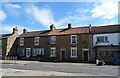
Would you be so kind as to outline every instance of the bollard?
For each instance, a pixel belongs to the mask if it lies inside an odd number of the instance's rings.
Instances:
[[[15,56],[15,63],[17,59],[17,56]]]

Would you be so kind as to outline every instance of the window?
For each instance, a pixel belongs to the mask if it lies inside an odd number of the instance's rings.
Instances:
[[[2,40],[0,40],[0,46],[2,46]]]
[[[71,44],[76,43],[77,43],[77,35],[71,35]]]
[[[32,56],[36,56],[37,55],[37,51],[34,47],[33,49]]]
[[[44,56],[44,48],[40,48],[39,50],[39,54],[42,56]]]
[[[56,36],[51,36],[51,44],[56,44]]]
[[[51,48],[50,58],[51,57],[55,57],[56,55],[56,48]]]
[[[104,36],[99,36],[101,37],[97,37],[97,42],[107,42],[108,41],[108,37]]]
[[[75,57],[76,59],[77,55],[77,48],[76,47],[72,47],[71,50],[71,57]]]
[[[20,46],[23,46],[24,44],[24,38],[20,38]]]
[[[35,56],[39,55],[44,56],[44,48],[33,48],[33,51],[32,55]]]
[[[18,55],[21,56],[25,56],[24,49],[20,48],[18,50]]]
[[[35,37],[35,45],[39,45],[39,37]]]

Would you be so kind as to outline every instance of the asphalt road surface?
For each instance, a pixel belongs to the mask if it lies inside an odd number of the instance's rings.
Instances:
[[[81,74],[88,75],[86,74],[90,75],[103,76],[118,76],[118,72],[119,74],[118,70],[119,66],[106,66],[108,65],[102,66],[97,66],[93,64],[89,64],[75,63],[53,63],[37,62],[28,62],[30,63],[25,63],[9,64],[4,64],[3,62],[2,67],[4,69],[10,69],[23,70],[38,71],[38,72],[41,71],[51,71],[65,73],[77,74]]]

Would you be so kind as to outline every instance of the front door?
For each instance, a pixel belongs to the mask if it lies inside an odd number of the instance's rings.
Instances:
[[[65,59],[65,50],[61,50],[61,60],[64,61]]]
[[[84,57],[83,55],[84,61],[88,61],[89,59],[89,50],[85,50],[83,51]]]
[[[31,53],[31,48],[26,48],[26,57],[30,57]]]

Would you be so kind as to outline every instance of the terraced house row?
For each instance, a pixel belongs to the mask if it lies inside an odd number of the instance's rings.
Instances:
[[[1,50],[4,60],[4,56],[16,56],[19,58],[17,59],[32,60],[51,61],[63,61],[82,62],[93,62],[97,59],[101,59],[108,63],[111,63],[113,60],[120,59],[120,31],[119,24],[117,25],[98,26],[94,26],[78,27],[73,28],[71,24],[70,25],[69,23],[67,28],[60,29],[56,29],[54,25],[52,25],[54,24],[50,25],[50,30],[36,31],[29,32],[25,29],[23,29],[23,33],[18,36],[14,36],[14,42],[11,47],[11,51],[10,49],[9,52],[4,49]],[[13,28],[13,32],[14,32],[12,35],[16,33],[17,35],[18,30],[17,28]],[[1,39],[3,39],[2,41],[2,48],[4,48],[3,44],[5,43],[3,41],[4,41],[3,36]],[[7,40],[6,43],[12,43]]]

